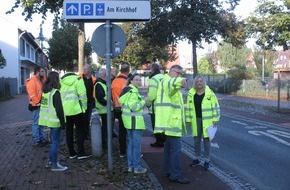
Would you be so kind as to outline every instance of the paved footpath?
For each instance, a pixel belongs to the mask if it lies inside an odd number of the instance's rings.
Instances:
[[[190,189],[202,189],[206,190],[215,189],[219,189],[224,190],[231,189],[227,184],[210,172],[204,171],[202,167],[189,168],[188,165],[191,161],[189,157],[183,154],[181,166],[186,177],[192,181],[189,185],[182,185],[169,182],[168,178],[162,176],[162,149],[151,148],[149,144],[154,140],[151,133],[147,131],[144,133],[144,137],[142,141],[142,151],[143,155],[142,164],[149,169],[146,174],[136,175],[127,172],[126,159],[119,159],[117,151],[113,151],[113,172],[107,173],[107,156],[106,154],[100,159],[91,158],[84,161],[74,160],[67,159],[67,149],[63,140],[59,156],[62,163],[70,168],[64,172],[52,172],[44,167],[47,160],[49,146],[40,148],[32,146],[31,128],[31,121],[32,115],[27,109],[27,102],[26,95],[19,95],[10,100],[0,102],[0,148],[1,152],[0,157],[0,190],[4,189],[15,190],[39,189],[43,190],[54,189],[78,189],[82,190],[91,189],[166,189],[181,189],[185,190]],[[282,120],[273,118],[270,122],[288,124],[290,120]],[[113,149],[117,150],[117,141],[115,137],[113,140]],[[290,102],[286,102],[282,104],[286,106]],[[225,96],[219,96],[219,98],[228,98]],[[85,146],[89,147],[88,142]],[[244,114],[250,114],[245,112]]]
[[[91,189],[165,189],[191,189],[195,187],[203,187],[203,189],[231,189],[211,173],[205,171],[201,168],[189,169],[188,165],[191,161],[189,157],[182,155],[182,167],[191,181],[190,185],[183,185],[170,182],[168,178],[162,176],[162,153],[163,149],[150,147],[150,143],[155,140],[150,132],[145,132],[142,142],[142,152],[144,156],[141,163],[149,170],[146,174],[133,174],[127,172],[127,164],[126,159],[122,159],[118,157],[117,144],[117,139],[113,138],[113,171],[109,173],[107,170],[107,157],[106,153],[99,159],[91,158],[84,161],[67,159],[67,150],[64,140],[60,147],[59,161],[70,168],[64,172],[52,172],[44,167],[47,160],[49,147],[32,147],[31,122],[32,115],[27,109],[27,102],[26,95],[19,95],[7,101],[0,102],[0,148],[1,152],[0,157],[0,190],[5,189],[14,190],[25,189],[78,189],[82,190]],[[87,141],[86,148],[91,145]]]
[[[0,103],[0,148],[1,152],[0,157],[0,189],[22,190],[33,189],[83,189],[122,189],[121,187],[109,182],[102,176],[95,173],[90,173],[70,161],[62,154],[59,155],[61,161],[64,165],[68,165],[70,169],[65,172],[52,172],[44,167],[47,160],[49,147],[32,147],[31,126],[31,122],[32,114],[27,109],[27,102],[25,94],[6,101]]]

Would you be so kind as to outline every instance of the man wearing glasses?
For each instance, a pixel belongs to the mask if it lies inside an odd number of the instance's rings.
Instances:
[[[185,78],[181,77],[183,68],[179,65],[173,65],[170,69],[168,74],[165,74],[163,80],[158,87],[156,100],[155,107],[155,125],[154,134],[159,133],[165,133],[166,139],[164,146],[163,161],[163,175],[169,178],[169,180],[176,183],[185,184],[189,184],[190,181],[182,176],[180,167],[181,147],[181,138],[183,134],[186,134],[185,116],[184,109],[182,94],[179,90],[183,87],[187,87],[187,82]]]
[[[44,127],[38,125],[40,106],[40,102],[42,94],[42,87],[44,82],[46,78],[45,75],[45,71],[43,67],[37,66],[34,70],[34,75],[30,78],[26,80],[26,87],[28,95],[29,103],[29,109],[33,114],[32,132],[32,136],[34,141],[34,146],[38,146],[39,147],[43,146],[47,144],[47,139],[46,141],[45,136]]]

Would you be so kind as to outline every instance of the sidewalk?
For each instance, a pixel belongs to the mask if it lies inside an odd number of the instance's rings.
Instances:
[[[120,189],[174,189],[202,189],[206,190],[217,189],[226,190],[231,188],[217,177],[209,171],[205,171],[201,165],[193,168],[189,167],[191,159],[183,153],[181,167],[185,177],[189,178],[191,182],[188,186],[170,182],[167,178],[162,176],[162,148],[153,148],[149,146],[154,140],[153,136],[150,132],[146,131],[143,136],[142,144],[143,162],[144,166],[148,168],[148,173],[136,175],[127,172],[127,164],[126,159],[119,158],[116,150],[118,149],[116,137],[113,140],[113,162],[113,170],[110,174],[107,170],[107,156],[106,154],[100,159],[91,158],[84,161],[75,160],[71,160],[67,158],[65,141],[63,141],[60,150],[60,161],[70,168],[64,172],[52,172],[44,167],[47,160],[49,146],[40,148],[32,146],[31,127],[31,121],[32,115],[27,109],[27,102],[26,95],[21,95],[7,101],[0,102],[0,148],[1,152],[0,157],[0,189],[24,189],[79,189],[83,190],[88,189],[107,189],[111,190]],[[271,121],[278,123],[282,119],[276,118]],[[217,95],[221,98],[229,98],[224,96]],[[285,120],[284,123],[290,123],[290,120]],[[89,141],[85,146],[90,147]]]

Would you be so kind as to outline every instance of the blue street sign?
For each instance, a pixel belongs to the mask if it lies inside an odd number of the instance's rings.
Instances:
[[[110,1],[110,0],[105,1],[91,0],[64,0],[63,4],[64,12],[64,18],[69,21],[76,22],[80,22],[80,20],[84,22],[91,22],[93,21],[98,22],[102,22],[106,20],[117,21],[149,21],[151,17],[151,7],[150,0],[139,0],[126,1],[114,0]]]
[[[74,16],[79,14],[78,10],[79,10],[78,6],[80,5],[77,3],[67,3],[66,6],[66,15],[73,15]]]
[[[81,15],[88,16],[93,16],[94,14],[93,8],[94,4],[92,3],[81,3]]]

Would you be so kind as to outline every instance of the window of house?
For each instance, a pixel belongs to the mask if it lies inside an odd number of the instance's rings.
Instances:
[[[24,39],[21,38],[20,41],[20,48],[19,46],[20,50],[20,54],[21,56],[25,56],[25,43]]]
[[[28,43],[26,43],[26,53],[25,57],[30,58],[30,47]]]
[[[30,57],[33,62],[35,59],[34,55],[36,54],[34,54],[35,50],[31,47],[30,54],[31,52],[31,56]]]

